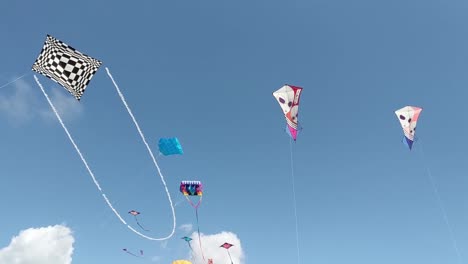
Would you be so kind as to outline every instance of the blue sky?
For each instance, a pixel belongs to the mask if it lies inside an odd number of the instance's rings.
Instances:
[[[200,230],[208,236],[232,231],[240,241],[246,263],[297,263],[293,202],[290,176],[289,139],[283,130],[285,123],[281,110],[271,93],[286,83],[303,87],[299,112],[303,130],[294,146],[294,156],[300,247],[300,263],[357,263],[361,264],[414,263],[438,264],[463,263],[468,260],[468,220],[466,151],[468,126],[465,118],[468,78],[467,2],[461,1],[346,1],[342,0],[298,1],[152,1],[126,2],[85,0],[74,4],[61,1],[17,1],[1,4],[0,31],[3,37],[0,52],[0,85],[28,72],[24,78],[0,90],[1,145],[0,152],[0,205],[4,212],[0,222],[0,248],[8,247],[10,240],[22,230],[64,224],[73,231],[73,263],[145,263],[123,253],[122,248],[141,250],[162,263],[189,256],[189,249],[181,237],[194,232],[181,230],[180,225],[195,224],[195,213],[177,190],[181,180],[201,180],[206,188],[200,212]],[[108,67],[122,90],[146,137],[156,152],[159,137],[177,136],[183,144],[185,155],[158,158],[176,206],[177,230],[173,238],[165,242],[149,241],[135,235],[119,222],[105,203],[34,81],[31,66],[41,50],[46,34],[51,34],[83,52],[104,62],[79,103],[57,84],[41,76],[40,80],[63,115],[65,122],[106,193],[119,211],[140,210],[140,219],[157,238],[171,232],[172,217],[164,189],[141,140],[104,69]],[[418,123],[417,141],[411,153],[400,141],[403,134],[394,111],[406,105],[421,106],[423,110]],[[432,172],[461,256],[460,263],[427,171]],[[129,216],[125,215],[127,221],[137,227]]]

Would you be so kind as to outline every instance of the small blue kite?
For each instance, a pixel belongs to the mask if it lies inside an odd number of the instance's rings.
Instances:
[[[171,138],[162,138],[160,139],[158,144],[160,153],[166,156],[171,155],[179,154],[181,155],[183,154],[183,150],[179,140],[175,137]]]

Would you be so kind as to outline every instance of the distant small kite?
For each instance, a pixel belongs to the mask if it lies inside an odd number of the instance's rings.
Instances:
[[[133,215],[138,226],[141,226],[139,227],[146,231],[151,231],[147,229],[146,229],[140,224],[138,219],[137,216],[138,214],[139,216],[140,212],[133,210],[132,210],[128,212],[129,214]]]
[[[192,252],[193,252],[193,250],[191,246],[190,241],[193,239],[191,238],[186,236],[181,239],[184,239],[187,243],[188,245]]]
[[[228,254],[231,261],[231,264],[233,264],[233,263],[229,250],[229,248],[233,246],[234,245],[226,242],[219,247],[222,247],[226,249]]]
[[[129,254],[136,257],[142,257],[143,255],[143,250],[140,250],[140,255],[137,255],[131,252],[125,248],[122,250]]]
[[[229,243],[227,243],[227,242],[223,244],[219,247],[222,247],[226,249],[228,249],[234,245]]]
[[[183,154],[183,150],[179,140],[175,137],[172,138],[161,138],[159,141],[158,145],[160,153],[166,156],[170,155],[174,155],[178,154],[181,155]]]

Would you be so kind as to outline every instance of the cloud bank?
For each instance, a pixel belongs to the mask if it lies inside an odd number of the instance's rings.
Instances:
[[[229,250],[233,263],[238,264],[245,264],[245,255],[242,248],[240,239],[233,233],[224,231],[218,234],[208,235],[201,234],[201,238],[203,249],[203,251],[206,261],[203,261],[198,240],[198,235],[195,231],[191,236],[192,239],[191,244],[194,251],[188,254],[193,254],[192,260],[193,264],[206,264],[209,259],[213,259],[213,264],[226,263],[231,263],[227,250],[220,246],[226,242],[234,245]],[[188,257],[187,260],[191,260]]]
[[[193,225],[191,224],[183,224],[178,228],[181,230],[187,233],[192,231],[193,229]]]
[[[49,121],[51,120],[56,121],[55,115],[42,94],[39,87],[33,86],[24,80],[20,79],[11,84],[12,87],[5,87],[0,95],[0,113],[8,118],[10,122],[16,125],[19,125],[38,117]],[[60,86],[54,85],[49,90],[47,86],[45,88],[55,106],[64,120],[69,120],[82,113],[82,107],[76,99],[72,95],[68,96],[67,91],[63,90]],[[12,89],[7,93],[6,89]],[[42,98],[38,97],[39,94]]]
[[[2,90],[2,94],[0,97],[0,111],[7,116],[10,120],[16,123],[16,124],[25,122],[30,120],[34,115],[34,110],[38,105],[39,103],[36,97],[35,97],[31,86],[23,80],[19,80],[12,84],[11,84],[13,91],[8,96],[5,90]]]
[[[0,249],[0,263],[23,264],[71,264],[72,260],[73,247],[74,239],[71,231],[68,227],[60,225],[51,226],[38,228],[31,228],[21,231],[18,236],[12,238],[10,245],[4,248]]]

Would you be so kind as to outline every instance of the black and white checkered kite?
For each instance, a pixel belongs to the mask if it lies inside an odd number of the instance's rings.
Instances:
[[[86,55],[76,50],[72,47],[49,35],[48,34],[41,52],[32,67],[32,70],[37,72],[47,77],[60,84],[79,100],[83,94],[88,84],[93,76],[102,64],[102,62],[96,59]]]
[[[41,52],[32,67],[32,70],[45,76],[56,82],[62,86],[67,90],[79,101],[92,78],[102,64],[102,62],[86,55],[78,51],[48,34]],[[127,226],[132,232],[148,240],[161,241],[169,239],[175,234],[176,224],[176,218],[175,211],[171,196],[168,188],[155,157],[147,141],[118,86],[107,67],[106,71],[114,86],[122,102],[130,115],[143,142],[146,146],[154,165],[157,170],[165,189],[172,213],[173,221],[171,234],[164,237],[151,237],[141,233],[128,224],[114,207],[105,194],[93,172],[81,152],[67,128],[55,106],[40,82],[36,75],[34,75],[35,82],[39,87],[56,116],[58,120],[81,159],[93,181],[96,187],[101,194],[106,203],[123,225]],[[131,211],[129,213],[135,216],[140,212]],[[137,220],[137,224],[142,228]]]

